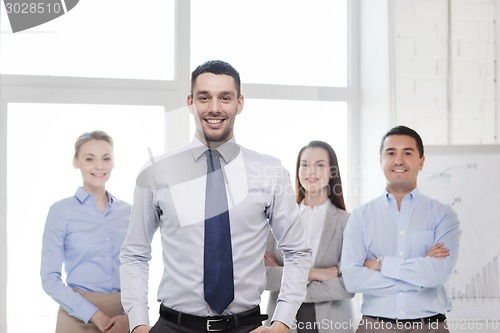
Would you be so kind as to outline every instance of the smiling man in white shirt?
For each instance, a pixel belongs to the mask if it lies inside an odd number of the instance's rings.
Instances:
[[[194,70],[191,79],[191,93],[187,98],[187,104],[196,124],[196,132],[191,144],[156,159],[142,170],[137,180],[129,231],[121,252],[122,303],[129,316],[130,328],[133,333],[152,332],[183,332],[188,333],[214,331],[233,332],[286,332],[291,325],[297,310],[304,298],[310,261],[310,249],[307,244],[289,175],[278,159],[252,151],[236,144],[233,133],[236,116],[241,113],[244,103],[238,72],[230,65],[221,61],[208,61]],[[208,175],[222,172],[227,200],[223,199],[225,208],[218,212],[229,220],[230,231],[229,250],[232,255],[232,278],[222,292],[235,289],[227,304],[216,308],[203,293],[208,284],[203,264],[207,261],[206,241],[208,216],[206,202],[210,199]],[[286,271],[283,277],[281,294],[271,327],[261,326],[265,316],[260,316],[260,297],[266,285],[266,272],[264,264],[264,251],[270,227],[285,256]],[[153,327],[149,326],[147,297],[148,263],[151,257],[151,240],[159,227],[163,251],[164,272],[158,291],[158,299],[161,303],[159,320]],[[207,170],[207,163],[209,168],[220,161],[220,166]],[[231,267],[219,270],[223,276]]]

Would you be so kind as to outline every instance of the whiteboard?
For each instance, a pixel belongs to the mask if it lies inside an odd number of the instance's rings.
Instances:
[[[448,314],[449,319],[486,320],[500,320],[500,278],[499,274],[500,234],[500,145],[479,145],[477,146],[425,146],[425,152],[426,160],[418,178],[418,186],[421,192],[429,196],[451,205],[458,215],[461,225],[461,236],[458,262],[455,270],[446,285],[447,291],[453,302],[453,310]]]

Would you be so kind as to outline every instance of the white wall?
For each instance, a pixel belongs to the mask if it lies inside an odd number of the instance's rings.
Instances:
[[[405,123],[419,131],[426,144],[498,144],[498,109],[496,102],[498,92],[496,86],[497,68],[496,70],[498,36],[495,21],[498,16],[497,0],[392,0],[390,20],[392,25],[390,38],[393,43],[393,61],[391,65],[393,76],[394,123]]]

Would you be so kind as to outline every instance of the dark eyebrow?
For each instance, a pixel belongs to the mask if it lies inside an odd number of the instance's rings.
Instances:
[[[403,148],[403,151],[415,151],[415,149],[411,147],[406,147],[408,148]],[[386,152],[389,151],[394,151],[397,149],[395,148],[390,147],[385,150]]]
[[[327,163],[327,161],[325,160],[316,160],[318,161],[314,161],[314,163],[320,163],[322,162]],[[301,159],[300,162],[309,162],[305,159]]]
[[[219,97],[221,95],[231,95],[236,96],[236,93],[232,91],[223,91],[219,93]],[[196,95],[200,95],[209,94],[211,93],[207,90],[201,90],[197,92]]]

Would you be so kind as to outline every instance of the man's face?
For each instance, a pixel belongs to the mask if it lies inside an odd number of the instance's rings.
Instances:
[[[225,75],[218,75],[210,73],[203,73],[198,76],[193,87],[192,95],[187,97],[187,103],[191,113],[194,115],[196,126],[196,135],[202,142],[206,142],[208,146],[217,146],[229,140],[233,137],[233,131],[236,115],[242,111],[244,102],[243,96],[238,96],[234,80],[231,76]]]
[[[390,135],[384,141],[380,158],[381,166],[387,181],[387,190],[392,193],[410,193],[416,186],[418,173],[423,168],[425,157],[420,158],[415,139],[413,137],[405,135]]]

